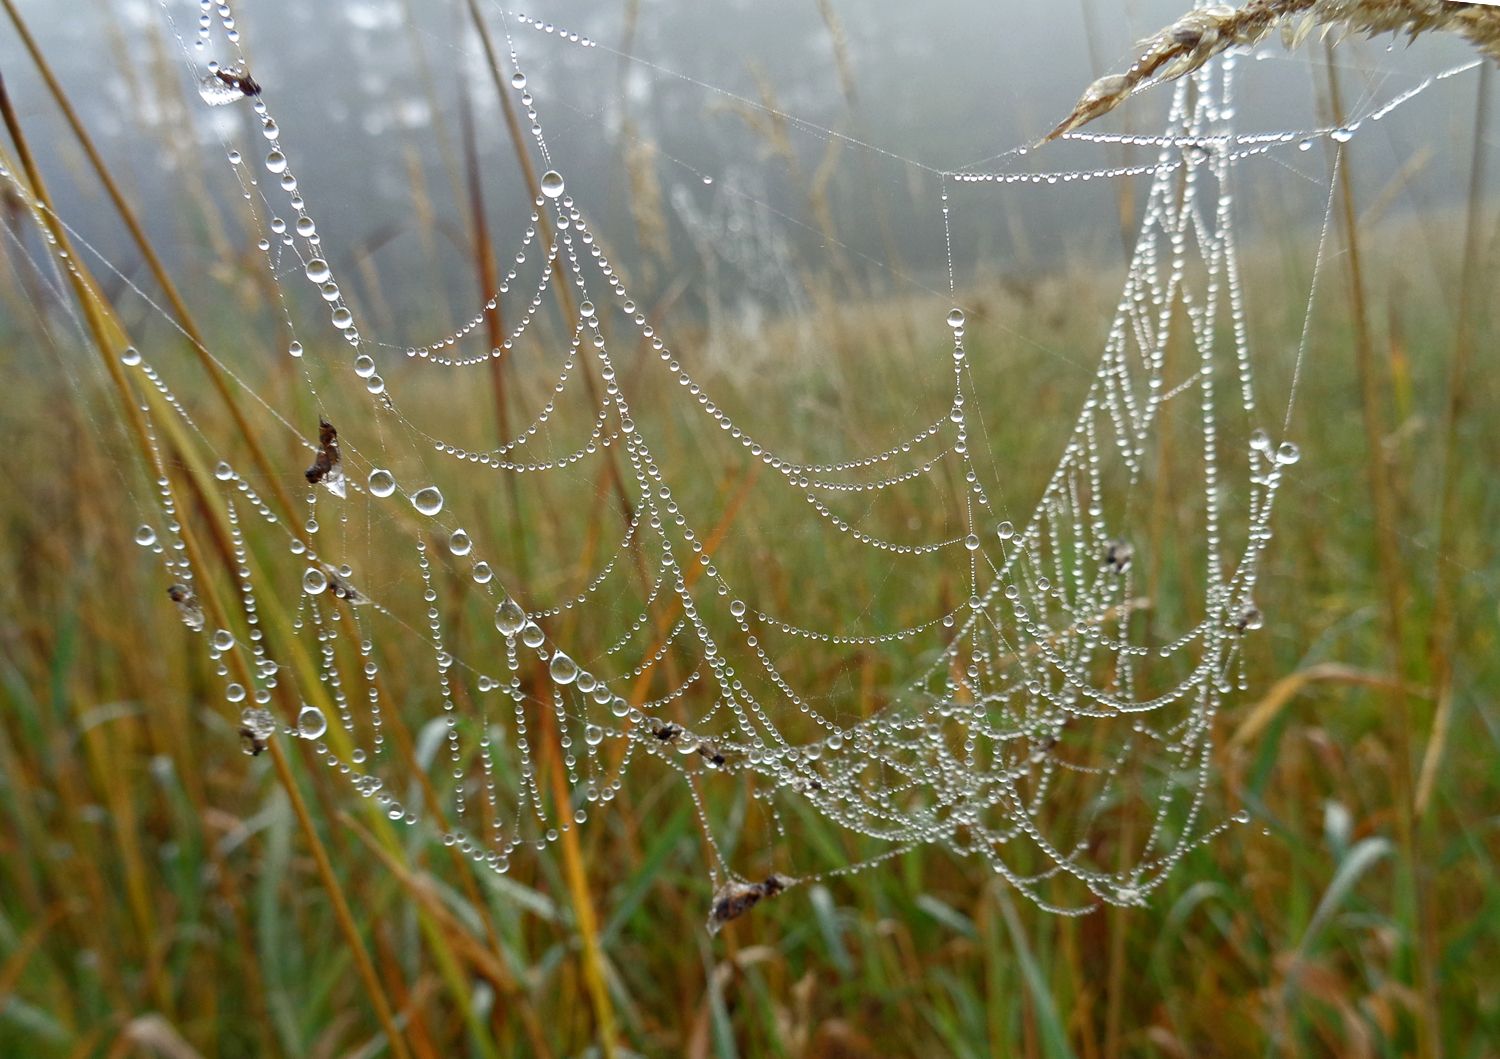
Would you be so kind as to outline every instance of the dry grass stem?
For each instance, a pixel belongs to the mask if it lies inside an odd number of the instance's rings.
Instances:
[[[1141,43],[1139,56],[1126,73],[1099,78],[1087,88],[1072,112],[1040,142],[1050,142],[1112,111],[1140,88],[1170,81],[1199,69],[1212,58],[1231,47],[1254,45],[1280,25],[1284,42],[1289,49],[1298,48],[1317,27],[1326,31],[1338,27],[1371,36],[1388,32],[1414,37],[1433,31],[1453,32],[1472,42],[1484,55],[1500,63],[1500,9],[1490,5],[1455,3],[1450,0],[1253,0],[1238,9],[1220,5],[1193,11]]]

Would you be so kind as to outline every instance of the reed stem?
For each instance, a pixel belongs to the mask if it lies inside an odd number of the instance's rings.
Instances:
[[[1422,880],[1413,822],[1412,783],[1412,720],[1410,698],[1404,685],[1406,670],[1403,619],[1406,597],[1397,533],[1397,512],[1394,492],[1388,476],[1382,401],[1369,326],[1358,222],[1347,143],[1336,146],[1336,164],[1348,274],[1357,371],[1360,383],[1376,547],[1377,573],[1382,599],[1382,626],[1390,672],[1394,679],[1388,694],[1390,712],[1395,728],[1395,766],[1392,771],[1392,794],[1398,845],[1401,855],[1396,898],[1398,915],[1411,925],[1416,944],[1416,985],[1420,1001],[1417,1017],[1418,1055],[1424,1059],[1440,1059],[1441,1044],[1437,1034],[1436,1000],[1427,934],[1428,917],[1423,913]],[[1345,115],[1331,41],[1325,51],[1333,126],[1343,127]]]

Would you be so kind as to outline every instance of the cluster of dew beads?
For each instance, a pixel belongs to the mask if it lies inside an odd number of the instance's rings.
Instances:
[[[1124,171],[1153,181],[1135,249],[1100,361],[1052,475],[1031,513],[998,511],[975,450],[987,448],[967,343],[983,317],[953,307],[936,369],[948,401],[867,454],[821,464],[793,458],[732,415],[638,304],[547,144],[544,121],[512,43],[510,83],[542,156],[541,175],[494,297],[463,309],[459,328],[418,343],[374,340],[339,289],[339,249],[326,246],[293,170],[297,149],[236,67],[199,84],[207,105],[245,104],[267,139],[269,184],[233,151],[229,164],[261,226],[260,258],[272,285],[313,284],[315,314],[289,310],[285,349],[318,408],[322,386],[345,386],[372,411],[302,439],[319,457],[307,474],[318,515],[291,527],[255,497],[256,508],[293,555],[294,631],[305,640],[321,689],[280,734],[313,742],[318,757],[394,819],[417,818],[386,792],[380,635],[421,644],[410,673],[431,705],[419,741],[432,762],[449,822],[445,843],[501,872],[520,849],[543,848],[609,805],[634,770],[680,772],[711,844],[712,928],[799,883],[870,867],[919,844],[981,861],[1039,903],[1063,911],[1144,901],[1188,851],[1223,827],[1208,818],[1210,736],[1246,637],[1264,623],[1254,593],[1275,497],[1297,449],[1257,431],[1242,450],[1220,412],[1232,406],[1234,424],[1258,424],[1237,262],[1230,167],[1265,144],[1236,141],[1229,128],[1232,57],[1178,83],[1165,133],[1135,145],[1157,157]],[[658,451],[654,420],[631,411],[675,400],[766,476],[760,488],[785,491],[812,529],[861,555],[961,587],[953,604],[903,627],[820,628],[720,570],[719,549],[735,546],[696,521],[688,498],[712,470]],[[513,583],[471,507],[473,474],[607,482],[625,513],[602,529],[587,574],[539,605]],[[1161,422],[1169,407],[1202,448],[1174,490],[1191,495],[1203,550],[1187,627],[1146,633],[1142,585],[1152,543],[1125,515],[1160,457]],[[437,372],[456,399],[474,384],[464,375],[524,345],[543,349],[545,380],[499,445],[479,451],[462,442],[463,416],[422,413],[405,380]],[[783,834],[790,801],[872,841],[869,859],[830,866],[788,840],[772,875],[759,850],[725,856],[711,801],[750,789]],[[881,710],[850,724],[847,702],[800,687],[782,660],[801,649],[902,652],[919,671]],[[1174,782],[1155,794],[1134,863],[1097,862],[1102,810],[1130,796],[1128,774],[1147,755],[1168,761]],[[956,484],[966,524],[940,535],[919,520],[904,537],[864,517],[873,497],[900,499],[943,475]],[[940,177],[944,225],[1006,182],[1055,183],[1036,174],[931,174]],[[260,700],[277,666],[260,650],[265,675],[240,720],[246,753],[259,754],[279,730]],[[135,540],[175,564],[170,497]],[[484,599],[493,625],[448,629],[448,592]],[[185,567],[170,565],[181,620],[204,627]],[[588,38],[520,16],[550,44],[593,48]],[[330,346],[348,359],[324,381],[307,363]],[[724,233],[687,201],[682,217],[707,242]],[[376,555],[407,563],[397,575],[374,574]],[[221,489],[250,489],[230,468]],[[482,325],[502,307],[503,335]],[[1192,363],[1172,367],[1169,346]]]

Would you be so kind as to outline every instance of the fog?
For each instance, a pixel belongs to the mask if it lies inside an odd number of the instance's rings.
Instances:
[[[771,313],[796,310],[800,294],[791,272],[826,274],[843,296],[946,287],[941,170],[1094,170],[1147,161],[1146,149],[1065,142],[1017,155],[1060,119],[1093,77],[1128,66],[1132,42],[1176,18],[1186,0],[930,1],[917,5],[884,0],[542,0],[520,12],[481,4],[509,78],[512,40],[556,169],[626,268],[659,293],[676,278],[706,272]],[[248,0],[233,7],[245,58],[282,130],[281,141],[333,257],[370,254],[402,300],[429,297],[435,286],[471,286],[463,246],[470,210],[462,172],[462,111],[471,106],[489,218],[499,247],[518,240],[529,210],[493,81],[463,4],[453,2]],[[247,105],[209,108],[197,96],[194,82],[211,53],[195,51],[198,4],[95,0],[87,18],[55,0],[21,0],[22,11],[177,268],[192,270],[209,252],[180,206],[206,190],[223,205],[240,194],[224,155],[236,147],[253,161],[265,150]],[[1079,258],[1105,265],[1121,262],[1129,243],[1123,209],[1144,199],[1143,188],[1122,199],[1119,179],[1060,186],[951,186],[959,283],[984,275],[1048,269]],[[1468,164],[1474,93],[1473,74],[1442,82],[1356,141],[1363,193],[1389,213],[1440,208],[1460,195]],[[0,32],[0,65],[28,126],[37,129],[67,217],[128,270],[131,255],[12,32]],[[1315,42],[1288,56],[1274,38],[1241,62],[1239,130],[1316,129],[1327,81],[1322,48]],[[1323,210],[1329,152],[1284,150],[1238,168],[1251,228],[1300,227]],[[1438,40],[1394,48],[1386,38],[1339,49],[1349,110],[1357,116],[1469,56],[1459,42]],[[1098,123],[1100,131],[1158,131],[1171,89],[1153,89]],[[522,23],[522,14],[598,42],[586,48]],[[428,206],[443,245],[419,254],[421,218]],[[227,207],[232,242],[253,242]]]

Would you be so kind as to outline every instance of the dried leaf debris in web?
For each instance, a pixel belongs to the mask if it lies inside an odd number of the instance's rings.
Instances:
[[[208,73],[199,79],[198,90],[204,101],[212,106],[222,106],[241,99],[258,97],[263,89],[241,64],[237,63],[226,69],[211,65]]]
[[[312,484],[322,484],[339,498],[345,496],[344,474],[342,469],[340,452],[337,443],[337,429],[325,419],[320,419],[319,441],[320,449],[313,463],[305,472],[306,480]]]
[[[324,562],[322,566],[326,574],[328,589],[350,604],[356,606],[368,604],[370,600],[355,588],[348,580],[351,573],[347,567],[338,567]]]
[[[178,610],[184,623],[193,631],[202,631],[205,625],[205,615],[195,594],[185,585],[178,583],[168,587],[167,594]]]
[[[776,896],[794,884],[795,880],[778,873],[773,873],[761,882],[730,882],[719,889],[715,895],[707,926],[710,934],[716,935],[724,924],[745,914],[764,899]]]

